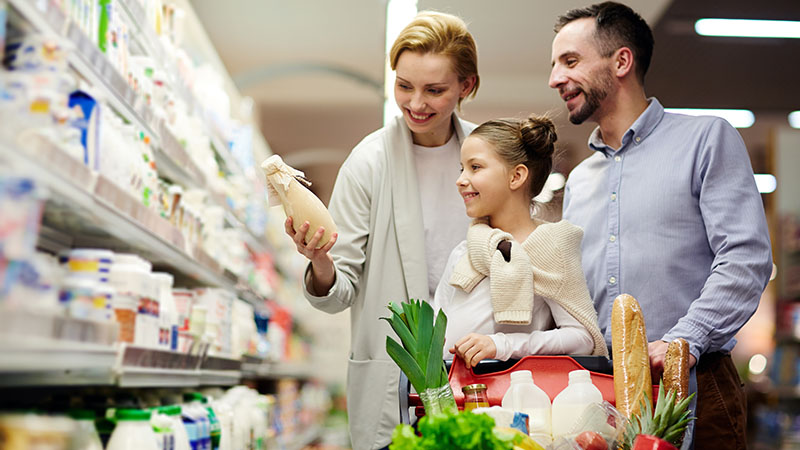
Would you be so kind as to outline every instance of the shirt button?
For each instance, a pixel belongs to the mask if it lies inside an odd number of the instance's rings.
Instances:
[[[621,161],[621,157],[620,156],[616,156],[615,155],[614,160],[617,162]]]
[[[611,242],[615,242],[616,241],[616,237],[615,235],[611,235],[609,238],[610,243]]]
[[[610,199],[613,201],[615,201],[617,197],[618,196],[614,193],[613,192],[610,196]]]
[[[635,139],[635,140],[637,143],[641,142],[641,137],[637,136]]]
[[[612,275],[609,279],[609,283],[613,285],[614,284],[616,283],[616,278],[613,276]]]

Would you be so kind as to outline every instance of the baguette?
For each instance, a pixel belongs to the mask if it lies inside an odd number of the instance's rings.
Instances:
[[[612,344],[614,379],[614,387],[617,409],[628,418],[639,415],[642,401],[652,402],[652,389],[647,337],[644,319],[638,301],[633,297],[627,294],[621,294],[615,300],[612,307],[611,325],[612,329]]]
[[[674,391],[676,396],[676,402],[680,402],[688,396],[689,372],[689,347],[688,343],[685,339],[679,338],[669,343],[665,357],[664,366],[663,379],[666,392]]]

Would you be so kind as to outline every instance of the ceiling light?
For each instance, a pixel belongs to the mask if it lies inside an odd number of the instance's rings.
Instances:
[[[792,112],[788,115],[788,120],[791,127],[800,129],[800,110]]]
[[[395,74],[391,67],[389,60],[389,54],[393,44],[400,32],[417,14],[417,0],[389,0],[386,7],[385,64],[384,91],[385,100],[384,103],[384,126],[393,118],[401,114],[394,97]]]
[[[770,20],[730,19],[708,18],[704,18],[695,21],[695,30],[699,35],[708,36],[740,37],[763,38],[800,38],[800,21]]]
[[[754,174],[755,181],[758,189],[760,193],[771,193],[775,191],[777,187],[777,180],[775,176],[771,174]]]
[[[696,116],[715,116],[720,117],[728,121],[733,126],[737,128],[748,128],[754,124],[755,117],[752,111],[743,109],[710,109],[688,108],[664,108],[668,112]]]

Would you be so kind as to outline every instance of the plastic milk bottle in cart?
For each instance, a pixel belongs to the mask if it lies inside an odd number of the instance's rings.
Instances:
[[[535,385],[531,371],[525,370],[519,370],[510,373],[511,381],[509,387],[502,400],[501,405],[504,408],[527,414],[529,418],[529,436],[543,446],[550,444],[552,440],[551,433],[551,403],[549,397],[542,389]]]

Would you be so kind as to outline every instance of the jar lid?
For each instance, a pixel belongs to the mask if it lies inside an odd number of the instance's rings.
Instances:
[[[472,392],[483,390],[486,390],[487,388],[485,384],[471,384],[462,387],[462,391],[466,394]]]

